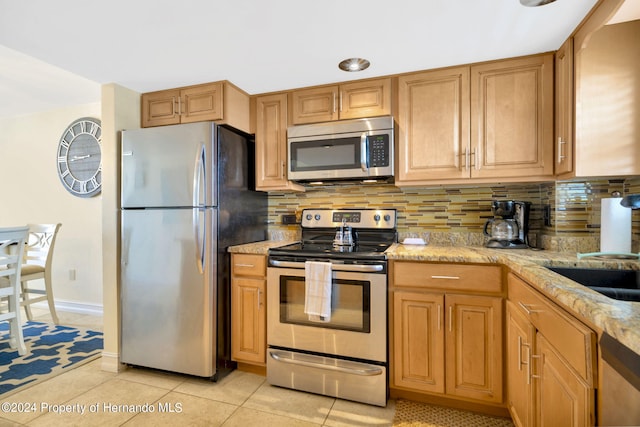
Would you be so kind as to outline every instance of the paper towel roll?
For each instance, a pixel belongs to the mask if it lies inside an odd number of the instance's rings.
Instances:
[[[603,198],[601,201],[601,210],[600,251],[614,253],[631,253],[631,209],[619,205],[622,198]]]

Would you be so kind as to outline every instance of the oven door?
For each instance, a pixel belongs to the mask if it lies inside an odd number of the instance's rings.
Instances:
[[[332,311],[330,321],[311,320],[304,312],[305,294],[305,277],[304,262],[301,262],[302,268],[268,267],[267,298],[267,341],[269,346],[372,361],[387,362],[387,342],[386,331],[387,309],[387,285],[386,274],[354,271],[341,271],[339,264],[334,265],[332,273]],[[372,268],[381,266],[358,266],[346,265],[342,268]]]

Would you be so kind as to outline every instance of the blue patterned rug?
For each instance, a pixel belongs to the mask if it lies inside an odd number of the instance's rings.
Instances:
[[[103,346],[103,333],[72,327],[29,321],[23,327],[24,338],[28,353],[23,356],[19,355],[17,349],[11,349],[9,345],[9,322],[0,322],[0,396],[15,391],[20,387],[53,377],[66,369],[74,368],[100,356]]]

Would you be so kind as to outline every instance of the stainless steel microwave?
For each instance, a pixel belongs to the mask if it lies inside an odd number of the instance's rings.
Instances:
[[[292,126],[288,128],[288,180],[306,183],[342,180],[359,180],[393,181],[394,172],[394,121],[392,116],[383,116],[374,118],[346,120],[305,125]]]

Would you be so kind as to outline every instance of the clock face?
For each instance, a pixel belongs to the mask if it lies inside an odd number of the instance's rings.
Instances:
[[[72,194],[79,197],[90,197],[98,194],[101,190],[102,177],[101,150],[101,121],[93,118],[81,118],[73,122],[66,128],[59,141],[57,155],[57,171],[63,186]]]

